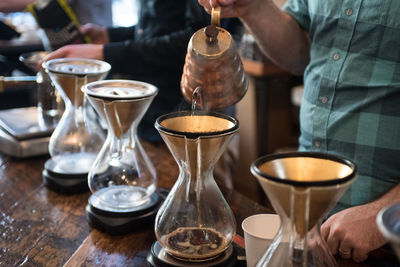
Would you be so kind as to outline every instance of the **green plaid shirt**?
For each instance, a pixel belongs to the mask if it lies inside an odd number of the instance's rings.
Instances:
[[[355,162],[358,168],[358,178],[345,194],[340,201],[341,208],[366,203],[379,197],[400,182],[400,0],[288,0],[283,9],[294,17],[302,27],[309,32],[311,43],[310,62],[304,73],[304,92],[300,113],[301,125],[300,150],[314,151],[334,154],[345,157]]]

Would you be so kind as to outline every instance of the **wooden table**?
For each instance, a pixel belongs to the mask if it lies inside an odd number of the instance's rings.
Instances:
[[[41,174],[46,157],[33,158],[21,160],[14,159],[4,155],[0,155],[0,266],[129,266],[147,266],[146,257],[155,238],[152,225],[136,229],[133,233],[119,236],[112,236],[90,228],[86,221],[85,210],[89,193],[73,195],[63,195],[50,191],[43,185]],[[156,146],[142,142],[157,170],[160,186],[171,188],[178,174],[178,168],[166,147],[162,145]],[[238,234],[243,235],[239,225],[245,217],[258,213],[267,213],[272,211],[235,192],[223,192],[237,219]],[[362,264],[356,264],[349,261],[340,260],[340,266],[381,266],[382,260],[391,265],[396,264],[393,255],[386,251],[380,249],[366,262]]]

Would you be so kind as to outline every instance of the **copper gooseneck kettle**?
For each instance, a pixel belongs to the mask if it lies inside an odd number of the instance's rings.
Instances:
[[[243,66],[234,41],[232,37],[228,31],[220,27],[220,7],[212,9],[211,18],[211,25],[198,30],[191,38],[189,42],[181,82],[181,88],[184,98],[195,107],[205,110],[216,110],[228,107],[238,102],[246,93],[248,86],[248,81],[245,75]]]

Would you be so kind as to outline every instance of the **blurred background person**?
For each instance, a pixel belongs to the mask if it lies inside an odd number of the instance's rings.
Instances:
[[[11,40],[1,46],[5,48],[0,53],[0,76],[23,76],[34,75],[37,73],[25,66],[19,59],[19,55],[37,50],[46,50],[50,51],[65,44],[73,42],[70,40],[80,40],[79,43],[86,41],[79,33],[79,24],[94,23],[104,26],[110,26],[113,24],[112,7],[113,0],[93,0],[89,1],[77,0],[66,0],[62,1],[52,0],[0,0],[0,22],[3,27],[0,27],[0,39]],[[17,86],[15,90],[10,90],[0,93],[0,109],[5,109],[35,105],[38,99],[37,94],[32,88],[36,88],[33,86]],[[41,22],[45,21],[43,28],[36,13],[33,17],[32,7],[36,5],[42,9],[48,6],[53,6],[45,14],[50,16],[41,16]],[[74,22],[70,21],[70,17],[72,13],[77,17]],[[73,12],[69,13],[64,10],[67,8]],[[9,34],[5,35],[7,29]],[[74,31],[70,30],[73,26]]]
[[[67,0],[78,19],[81,24],[93,23],[107,27],[112,26],[113,21],[112,18],[112,0],[92,0],[88,1],[82,0]],[[0,12],[8,13],[15,12],[24,11],[29,4],[43,2],[43,3],[50,2],[47,0],[0,0]]]

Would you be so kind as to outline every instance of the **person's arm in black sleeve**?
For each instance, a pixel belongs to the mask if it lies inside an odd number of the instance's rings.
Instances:
[[[110,41],[111,42],[119,42],[129,40],[133,40],[134,38],[135,25],[130,27],[124,27],[108,28],[107,30],[109,35]]]
[[[173,71],[182,71],[183,66],[188,43],[194,32],[210,23],[210,17],[196,1],[190,0],[186,0],[185,27],[180,30],[164,36],[143,40],[138,40],[107,44],[104,48],[104,59],[111,64],[114,72],[133,74],[153,73],[158,69],[167,69]]]

